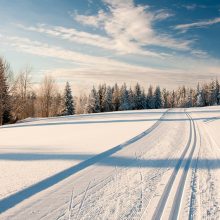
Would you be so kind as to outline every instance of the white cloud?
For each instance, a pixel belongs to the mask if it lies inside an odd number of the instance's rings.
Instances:
[[[191,4],[187,5],[184,5],[182,6],[188,10],[193,10],[197,8],[198,6],[195,4]]]
[[[80,91],[84,92],[88,92],[90,88],[94,85],[96,86],[101,83],[107,83],[108,85],[112,85],[116,82],[122,85],[125,81],[129,85],[135,85],[138,81],[145,88],[151,84],[151,85],[155,86],[159,84],[161,87],[165,87],[171,89],[176,88],[183,85],[191,86],[195,86],[199,82],[209,81],[211,79],[215,79],[216,77],[220,77],[220,66],[213,66],[198,62],[189,62],[187,67],[184,69],[168,69],[164,70],[147,68],[142,67],[140,68],[100,68],[90,68],[86,67],[70,69],[61,68],[57,69],[49,69],[44,71],[44,72],[52,75],[64,81],[72,81],[74,92],[76,94],[80,93]]]
[[[94,34],[91,34],[87,32],[79,31],[73,28],[67,28],[59,26],[52,26],[40,25],[27,27],[19,24],[17,24],[17,26],[25,30],[33,31],[50,35],[56,37],[57,37],[74,42],[96,46],[103,48],[109,49],[113,46],[109,44],[109,38]]]
[[[40,25],[28,27],[21,25],[17,26],[26,30],[42,33],[52,36],[81,44],[85,44],[114,52],[120,54],[130,54],[155,57],[163,57],[169,55],[165,53],[151,50],[146,47],[151,46],[157,46],[177,50],[190,51],[191,49],[192,40],[178,40],[168,35],[157,33],[153,27],[154,23],[166,19],[173,15],[166,10],[158,10],[152,13],[149,6],[140,6],[142,5],[135,6],[132,0],[127,1],[121,0],[103,0],[108,10],[104,11],[100,9],[96,15],[80,15],[75,12],[72,15],[76,21],[82,24],[97,28],[105,32],[105,36],[99,34],[95,34],[83,31],[80,31],[74,28],[69,28],[58,26]]]
[[[102,1],[108,4],[112,7],[116,7],[114,8],[121,7],[125,7],[129,6],[127,7],[133,6],[133,0],[125,0],[127,1],[121,0],[104,0]]]
[[[117,69],[127,70],[125,71],[130,70],[134,72],[137,71],[146,71],[146,70],[150,71],[154,71],[154,69],[153,68],[141,67],[137,65],[134,65],[112,59],[105,57],[88,55],[59,47],[57,46],[52,46],[38,41],[34,41],[27,38],[15,37],[0,36],[1,43],[11,46],[15,50],[41,56],[49,57],[66,60],[80,65],[81,66],[87,66],[90,68],[92,67],[96,69],[101,69],[102,71],[106,70],[107,71],[109,70],[114,71]]]
[[[95,55],[96,51],[94,49],[94,55],[88,55],[86,53],[80,53],[69,49],[65,49],[60,46],[51,45],[26,38],[16,37],[9,37],[0,35],[0,45],[5,44],[18,51],[39,56],[49,57],[68,61],[68,66],[74,66],[70,69],[55,69],[46,71],[55,74],[58,78],[71,79],[78,83],[80,87],[90,85],[101,82],[111,83],[120,82],[141,82],[145,84],[150,83],[155,85],[159,83],[163,86],[172,87],[175,85],[190,84],[200,79],[210,79],[210,77],[220,75],[220,66],[212,61],[209,56],[205,63],[204,59],[198,60],[208,56],[204,51],[192,48],[193,41],[187,40],[178,40],[171,36],[159,33],[154,29],[154,24],[168,18],[173,15],[169,11],[163,10],[159,10],[152,12],[150,7],[139,5],[135,6],[132,0],[127,1],[123,0],[105,0],[108,10],[105,11],[101,10],[95,15],[85,15],[73,14],[74,18],[81,24],[96,28],[93,30],[101,30],[95,34],[90,32],[80,31],[76,28],[68,28],[60,26],[42,25],[30,26],[16,25],[25,30],[37,32],[45,36],[50,36],[72,42],[71,49],[77,43],[83,45],[88,45],[101,48],[110,51],[110,56],[125,54],[152,56],[146,60],[144,56],[139,60],[137,56],[120,56],[127,60],[135,58],[132,62],[137,61],[144,65],[151,62],[151,66],[158,66],[158,68],[143,67],[138,64],[134,65],[111,58]],[[161,52],[148,51],[147,46],[158,46],[177,50],[188,51],[187,56],[180,56],[181,53],[176,53],[175,57],[171,56],[167,56]],[[201,26],[214,24],[212,20],[189,24],[185,29],[195,26]],[[98,34],[105,32],[105,35]],[[71,65],[73,63],[78,65]]]
[[[205,20],[192,23],[184,24],[182,24],[175,26],[175,29],[181,29],[186,31],[187,30],[191,28],[199,28],[209,26],[215,24],[220,23],[220,17],[212,19],[208,20]]]
[[[100,10],[98,13],[98,15],[92,16],[93,15],[88,16],[84,15],[80,15],[76,13],[71,14],[74,18],[77,21],[85,25],[91,25],[89,26],[99,27],[101,23],[105,20],[106,16],[106,14],[102,11],[104,10]]]
[[[157,21],[164,20],[170,17],[174,16],[175,15],[166,10],[161,9],[161,10],[156,11],[154,15],[154,20]]]
[[[161,78],[164,73],[176,73],[179,71],[177,69],[169,70],[165,70],[157,68],[145,67],[126,63],[103,57],[92,56],[83,54],[55,46],[52,46],[38,41],[34,41],[27,38],[1,36],[0,39],[2,44],[5,44],[17,51],[46,57],[50,57],[69,61],[78,65],[69,71],[58,71],[53,73],[60,77],[68,78],[75,77],[80,80],[84,80],[84,83],[88,79],[93,81],[101,79],[109,81],[113,80],[114,81],[137,81],[148,77],[157,79],[159,73]]]
[[[155,22],[166,19],[173,15],[165,10],[159,10],[155,12],[151,12],[149,6],[140,6],[142,5],[135,6],[132,0],[127,1],[121,0],[104,0],[108,8],[107,13],[102,10],[96,15],[88,16],[75,14],[75,19],[82,24],[92,26],[98,27],[105,31],[105,32],[110,39],[118,50],[130,53],[134,50],[135,51],[147,51],[142,47],[151,45],[171,48],[177,50],[190,50],[191,41],[185,40],[178,40],[167,35],[161,35],[154,30],[153,26]],[[124,48],[132,48],[129,50]]]
[[[204,51],[200,50],[192,50],[191,53],[192,54],[198,57],[203,58],[208,58],[208,53]]]
[[[157,53],[152,51],[147,50],[143,50],[138,46],[135,44],[128,42],[124,42],[120,45],[117,41],[109,37],[105,37],[100,35],[92,34],[87,32],[79,31],[73,28],[67,28],[59,26],[50,26],[42,25],[26,27],[26,26],[19,24],[15,24],[19,27],[25,30],[33,31],[46,34],[52,36],[67,40],[71,42],[74,42],[79,43],[85,45],[85,44],[109,50],[114,51],[120,54],[135,54],[148,56],[157,57],[161,57],[165,55],[166,54],[161,53]]]
[[[111,84],[117,82],[121,83],[126,82],[133,85],[138,81],[145,86],[149,84],[157,85],[158,83],[162,86],[170,88],[184,84],[188,85],[192,85],[199,80],[205,80],[219,76],[220,76],[220,66],[217,61],[208,60],[206,61],[197,59],[193,59],[189,57],[176,57],[174,58],[170,57],[166,58],[163,62],[168,64],[169,67],[165,68],[154,68],[126,63],[103,57],[91,56],[79,53],[59,47],[50,45],[37,41],[33,41],[27,38],[14,37],[0,36],[1,45],[6,44],[9,48],[11,47],[15,50],[40,56],[56,58],[59,60],[65,60],[78,65],[73,65],[73,68],[67,69],[63,68],[47,70],[45,73],[49,73],[57,77],[59,82],[63,80],[73,80],[78,90],[83,89],[87,90],[94,84],[104,82]]]

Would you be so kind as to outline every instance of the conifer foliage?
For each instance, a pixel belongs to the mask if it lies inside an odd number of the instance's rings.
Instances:
[[[3,123],[8,123],[10,120],[10,100],[9,91],[9,87],[7,83],[6,68],[4,61],[0,57],[0,125],[5,124]]]
[[[64,107],[65,105],[64,114],[67,115],[73,115],[74,113],[74,103],[72,93],[71,87],[69,83],[70,82],[67,82],[65,87],[64,94]]]
[[[93,89],[92,89],[88,99],[87,108],[87,112],[90,113],[96,113],[100,112],[100,106],[99,95],[96,90],[94,86]]]
[[[117,83],[112,87],[104,85],[99,85],[97,91],[94,86],[90,94],[88,99],[87,112],[92,113],[113,111],[132,110],[149,109],[172,108],[176,108],[180,107],[185,108],[198,106],[199,107],[214,105],[220,105],[220,86],[217,79],[207,83],[197,86],[197,89],[190,88],[186,88],[185,86],[180,87],[176,90],[170,91],[165,88],[161,90],[160,86],[157,86],[154,90],[153,86],[149,86],[147,90],[147,94],[145,94],[143,86],[142,88],[138,82],[133,88],[128,89],[125,83],[120,87]]]

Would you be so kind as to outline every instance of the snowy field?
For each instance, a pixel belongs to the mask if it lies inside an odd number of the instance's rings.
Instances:
[[[14,125],[5,126],[0,128],[0,213],[0,219],[154,219],[220,219],[220,209],[220,107],[162,110],[120,112],[33,120],[29,119]]]
[[[1,185],[0,190],[0,199],[42,180],[54,174],[113,147],[120,144],[144,131],[154,123],[162,115],[163,111],[158,111],[155,113],[150,114],[145,111],[139,111],[130,113],[111,113],[68,117],[63,117],[46,119],[29,119],[22,123],[2,127],[0,130],[0,138],[1,142],[0,147],[1,151],[0,158],[0,164],[1,170],[0,181]]]

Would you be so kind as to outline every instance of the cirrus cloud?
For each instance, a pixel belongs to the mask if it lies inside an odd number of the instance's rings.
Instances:
[[[176,25],[175,28],[176,29],[178,29],[185,30],[185,31],[191,28],[200,28],[208,26],[215,24],[220,23],[220,17],[217,17],[217,18],[206,20],[204,20],[196,22],[185,24]]]

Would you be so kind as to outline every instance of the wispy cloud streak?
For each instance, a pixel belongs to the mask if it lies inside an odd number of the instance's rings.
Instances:
[[[35,26],[29,26],[29,27],[19,24],[15,25],[25,30],[32,31],[40,33],[43,33],[47,35],[59,38],[73,42],[85,45],[85,44],[91,46],[97,47],[108,50],[113,51],[120,54],[135,54],[148,56],[157,57],[161,57],[165,54],[161,53],[157,53],[152,51],[147,50],[142,50],[138,47],[133,44],[125,45],[118,45],[115,40],[109,37],[105,37],[100,35],[94,34],[92,34],[88,32],[79,31],[74,28],[68,28],[60,26],[50,26],[42,24]]]
[[[208,20],[200,21],[186,24],[182,24],[175,26],[175,29],[181,29],[186,30],[192,28],[199,28],[209,26],[215,24],[220,23],[220,17],[216,18]]]

